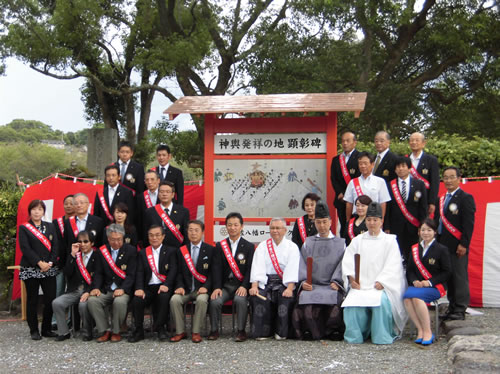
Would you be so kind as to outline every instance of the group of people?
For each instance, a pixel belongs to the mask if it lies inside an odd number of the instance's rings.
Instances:
[[[20,277],[26,283],[28,323],[33,340],[54,336],[58,342],[69,339],[68,310],[75,305],[83,325],[83,340],[122,341],[121,333],[129,308],[132,312],[134,328],[127,341],[136,342],[144,339],[144,311],[151,305],[153,326],[160,341],[177,342],[187,337],[183,307],[191,302],[194,306],[190,339],[196,343],[202,341],[201,330],[208,311],[210,319],[209,341],[218,339],[223,305],[232,300],[237,326],[236,342],[247,340],[246,325],[250,307],[250,335],[254,338],[344,339],[351,343],[361,343],[369,337],[376,344],[390,344],[403,329],[407,311],[418,330],[417,343],[430,344],[433,339],[425,303],[440,297],[448,283],[449,308],[445,318],[463,319],[468,302],[467,253],[474,222],[474,199],[459,188],[460,171],[454,167],[443,170],[443,179],[449,194],[438,199],[439,170],[436,159],[422,151],[426,141],[420,133],[410,137],[411,157],[396,158],[388,149],[388,133],[378,132],[374,142],[379,153],[376,159],[367,152],[357,152],[355,134],[348,132],[341,135],[343,152],[332,160],[332,181],[336,194],[335,205],[341,224],[341,238],[331,232],[332,219],[327,205],[314,194],[307,194],[301,204],[307,215],[298,218],[290,241],[286,237],[286,220],[274,217],[269,224],[270,238],[255,246],[242,237],[244,219],[239,212],[229,213],[225,222],[229,237],[212,246],[204,241],[204,222],[189,219],[189,212],[183,205],[183,173],[169,164],[172,152],[163,144],[157,148],[158,166],[145,172],[141,165],[132,160],[133,148],[129,143],[121,142],[118,153],[119,161],[105,168],[105,188],[94,197],[94,214],[89,214],[89,197],[80,192],[63,200],[65,215],[51,223],[42,221],[46,208],[42,200],[33,200],[28,207],[29,221],[18,228],[22,254]],[[44,296],[44,310],[40,336],[37,317],[38,290],[41,285]],[[168,335],[169,319],[174,321],[175,333]],[[57,333],[51,330],[52,313],[57,321]]]

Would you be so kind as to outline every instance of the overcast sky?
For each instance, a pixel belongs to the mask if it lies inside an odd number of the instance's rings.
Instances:
[[[5,125],[15,119],[37,120],[49,125],[54,129],[58,129],[65,132],[76,131],[90,127],[84,118],[84,107],[81,99],[80,88],[84,82],[83,78],[68,80],[61,80],[49,77],[35,71],[15,59],[8,59],[7,64],[6,75],[0,77],[0,125]],[[157,120],[161,119],[163,111],[172,103],[161,94],[157,92],[153,101],[149,127],[153,127]],[[192,128],[187,114],[178,117],[180,129]]]

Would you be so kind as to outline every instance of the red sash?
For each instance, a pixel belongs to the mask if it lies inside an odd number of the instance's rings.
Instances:
[[[155,206],[155,208],[157,213],[166,225],[178,240],[180,242],[178,243],[183,243],[184,239],[183,235],[180,232],[168,216],[163,210],[161,206],[161,204],[159,204]]]
[[[74,237],[76,238],[78,236],[79,230],[76,223],[76,219],[75,216],[71,216],[69,219],[70,224],[73,231]]]
[[[136,194],[136,191],[132,188],[128,186],[127,186],[121,182],[119,184],[124,187],[128,189],[132,192],[133,196],[134,198]]]
[[[107,218],[112,222],[114,221],[114,217],[111,215],[108,207],[105,200],[103,193],[100,191],[98,191],[98,196],[102,207],[104,211]]]
[[[416,218],[409,212],[401,195],[398,186],[397,179],[395,179],[391,181],[391,189],[395,198],[397,204],[401,211],[405,217],[410,223],[418,228],[420,224],[419,220]]]
[[[351,180],[351,178],[348,171],[345,159],[345,156],[343,152],[339,157],[339,161],[341,169],[342,174],[346,184],[350,184],[349,183]]]
[[[166,277],[165,275],[159,273],[157,269],[157,267],[154,262],[154,256],[152,252],[152,246],[148,246],[146,249],[146,256],[150,267],[152,271],[155,275],[161,282],[165,282],[167,278]]]
[[[419,252],[419,245],[415,243],[412,247],[412,253],[413,259],[418,269],[421,274],[425,279],[425,280],[429,280],[432,276],[424,266],[420,259]],[[446,293],[446,292],[442,284],[438,284],[433,286],[438,289],[440,293],[440,296],[443,297]]]
[[[23,225],[46,247],[49,252],[51,252],[51,243],[46,236],[43,235],[38,229],[28,222],[24,224]]]
[[[59,229],[61,233],[61,236],[64,237],[64,222],[63,217],[59,217],[58,219],[57,217],[57,221]]]
[[[420,175],[416,169],[415,169],[413,165],[412,166],[410,170],[411,175],[417,179],[422,181],[424,184],[426,188],[426,189],[430,189],[430,184],[424,177]]]
[[[348,225],[348,233],[349,237],[351,240],[355,237],[354,230],[354,226],[355,218],[351,218]]]
[[[364,194],[363,193],[359,180],[359,176],[358,178],[354,178],[353,181],[354,186],[356,193],[358,197]]]
[[[301,238],[303,243],[305,243],[307,236],[306,229],[303,217],[299,217],[297,220],[298,227]]]
[[[180,248],[183,257],[188,267],[188,268],[192,274],[199,282],[204,283],[206,282],[207,278],[203,275],[197,272],[194,264],[186,245],[185,245]]]
[[[461,240],[462,234],[458,229],[449,222],[445,216],[444,211],[444,205],[445,195],[441,196],[439,203],[440,215],[443,224],[446,228],[457,240]]]
[[[147,209],[148,208],[149,208],[153,206],[148,190],[145,190],[143,194]]]
[[[107,248],[106,245],[100,246],[100,250],[104,257],[106,261],[116,275],[123,279],[125,279],[126,275],[126,273],[117,267],[115,263],[112,258],[112,257]]]
[[[82,256],[81,252],[77,252],[76,257],[76,259],[77,265],[82,276],[89,286],[91,284],[92,280],[90,275],[83,263]]]
[[[227,261],[235,277],[241,282],[244,278],[239,269],[239,268],[236,263],[232,254],[231,248],[230,248],[226,238],[220,242],[220,243]]]
[[[267,247],[271,261],[276,272],[280,277],[282,280],[283,276],[283,272],[279,265],[275,252],[272,239],[268,239],[266,242]]]

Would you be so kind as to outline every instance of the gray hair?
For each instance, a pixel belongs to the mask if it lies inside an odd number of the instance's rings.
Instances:
[[[84,193],[80,193],[82,192],[78,193],[77,193],[73,195],[73,201],[77,200],[75,199],[79,197],[84,197],[88,203],[89,201],[89,200],[88,196]]]
[[[387,139],[385,140],[391,140],[391,138],[388,132],[381,130],[382,131],[378,131],[375,135],[375,137],[379,135],[385,135],[383,136]]]
[[[117,233],[123,235],[121,236],[125,236],[125,231],[124,227],[118,224],[114,223],[112,224],[110,224],[106,229],[106,235],[109,236],[110,236],[111,233]]]
[[[286,229],[287,224],[286,226],[286,220],[283,218],[279,217],[275,217],[273,218],[272,218],[270,222],[270,227],[272,223],[272,222],[276,221],[280,221],[283,222],[283,223]]]

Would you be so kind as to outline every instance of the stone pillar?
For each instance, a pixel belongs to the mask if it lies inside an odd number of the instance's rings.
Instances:
[[[90,129],[88,133],[87,152],[87,167],[89,171],[96,174],[98,179],[104,180],[104,168],[117,160],[117,155],[118,133],[116,129],[107,128],[103,129]]]

